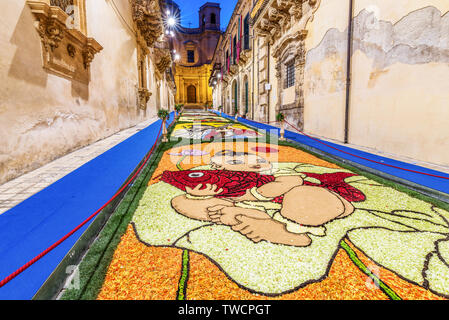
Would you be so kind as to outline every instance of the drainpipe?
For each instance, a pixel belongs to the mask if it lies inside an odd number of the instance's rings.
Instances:
[[[346,82],[346,94],[345,117],[345,124],[344,143],[347,144],[349,136],[349,114],[350,110],[351,88],[351,79],[352,67],[353,35],[353,14],[354,0],[349,0],[348,36],[347,51],[347,59]]]
[[[267,60],[268,58],[267,66],[268,70],[267,71],[267,76],[268,82],[271,86],[270,75],[270,54],[271,56],[270,48],[270,44],[268,41],[268,45],[267,52],[268,55]],[[270,112],[271,88],[268,92],[267,96],[268,101],[267,102],[267,123],[271,122],[270,121]]]
[[[254,120],[255,118],[255,114],[254,116],[255,110],[254,111],[255,106],[254,104],[255,104],[254,100],[255,96],[254,92],[255,90],[254,83],[255,85],[255,32],[253,28],[252,33],[253,33],[252,38],[252,91],[251,89],[252,93],[251,114],[251,119]]]

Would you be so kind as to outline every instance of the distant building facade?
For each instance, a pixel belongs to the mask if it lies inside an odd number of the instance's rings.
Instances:
[[[176,102],[186,105],[196,105],[203,106],[206,104],[212,104],[212,91],[208,82],[211,70],[211,63],[214,51],[221,33],[220,26],[220,17],[221,9],[218,3],[206,2],[199,10],[198,16],[199,24],[199,28],[187,28],[180,25],[176,27],[172,41],[172,46],[175,53],[179,55],[180,60],[175,62],[175,71],[174,75],[177,87]],[[170,14],[175,15],[178,21],[181,21],[181,12],[178,5],[171,1],[166,1],[166,7],[171,10]]]
[[[220,39],[212,60],[212,69],[209,83],[213,88],[214,107],[223,106],[223,110],[231,115],[237,113],[258,121],[274,123],[278,112],[282,112],[289,123],[306,132],[317,136],[361,146],[388,153],[442,165],[449,165],[449,38],[449,2],[444,0],[429,0],[424,3],[418,0],[387,2],[379,0],[239,0],[226,31]]]

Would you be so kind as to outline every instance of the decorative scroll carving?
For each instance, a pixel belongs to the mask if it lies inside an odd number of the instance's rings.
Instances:
[[[98,44],[94,39],[90,38],[88,38],[86,44],[83,49],[83,64],[85,69],[89,69],[90,65],[94,58],[95,54],[99,52],[103,48],[100,48]]]
[[[26,1],[37,21],[37,31],[41,39],[42,47],[44,68],[51,72],[68,78],[77,80],[84,83],[88,83],[90,79],[89,67],[95,55],[103,49],[102,47],[95,39],[86,37],[80,30],[68,28],[66,22],[69,17],[61,8],[64,4],[73,3],[73,1],[59,2],[58,6],[51,6],[46,3],[38,1]]]
[[[151,94],[149,90],[145,88],[139,88],[138,91],[138,104],[140,109],[145,110],[147,109],[147,104],[151,96]]]
[[[244,50],[240,53],[239,65],[243,65],[251,58],[252,54],[252,50],[248,49]]]
[[[160,74],[164,74],[166,70],[172,66],[172,59],[170,51],[171,50],[165,49],[156,48],[154,49],[156,61],[156,66]]]
[[[230,68],[229,73],[232,75],[236,74],[238,71],[238,66],[234,64],[235,65],[231,65]]]
[[[73,45],[69,43],[67,46],[67,51],[68,55],[72,58],[74,58],[76,54],[76,49]]]
[[[38,17],[39,24],[38,25],[38,32],[43,44],[44,48],[48,51],[53,51],[58,48],[60,43],[64,37],[64,30],[63,26],[59,23],[57,18],[42,15]]]
[[[132,6],[132,15],[133,19],[142,35],[147,43],[148,47],[152,47],[153,45],[163,33],[162,18],[158,0],[131,0]]]
[[[52,6],[56,6],[60,7],[63,11],[66,11],[67,9],[67,7],[74,5],[74,0],[50,0],[50,5]]]
[[[318,7],[320,2],[319,0],[270,0],[263,11],[254,23],[256,33],[262,36],[268,37],[267,42],[273,45],[275,43],[281,38],[283,34],[288,33],[292,26],[302,20],[303,16],[307,14],[307,18],[314,13]]]

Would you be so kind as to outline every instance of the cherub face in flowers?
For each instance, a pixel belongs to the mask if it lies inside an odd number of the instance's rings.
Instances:
[[[266,172],[272,170],[272,164],[267,160],[254,154],[243,152],[237,152],[229,150],[226,150],[216,153],[211,160],[211,168],[218,170],[238,171],[255,172]]]

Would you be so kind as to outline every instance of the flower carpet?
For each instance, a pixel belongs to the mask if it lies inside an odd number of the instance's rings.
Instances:
[[[272,143],[259,138],[264,135],[256,130],[211,114],[199,112],[195,114],[183,114],[171,133],[172,138],[200,139],[193,142],[175,144],[163,153],[150,179],[127,228],[116,247],[97,296],[101,300],[122,299],[200,300],[217,299],[235,300],[269,299],[395,300],[402,299],[447,299],[449,295],[449,212],[399,189],[308,153],[288,143]]]

